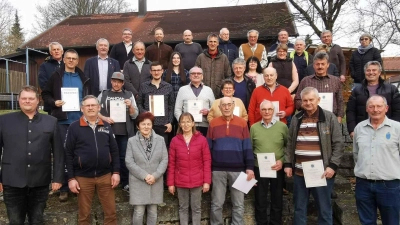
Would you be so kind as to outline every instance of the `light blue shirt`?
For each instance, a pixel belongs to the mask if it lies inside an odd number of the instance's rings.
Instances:
[[[389,180],[400,179],[400,123],[386,117],[382,124],[375,130],[368,119],[361,122],[357,125],[354,131],[353,146],[353,152],[355,164],[354,172],[356,177],[374,180]]]
[[[137,65],[139,72],[141,72],[143,65],[145,61],[145,58],[143,58],[140,60],[136,59],[135,55],[132,59],[133,62]]]
[[[277,121],[274,117],[269,124],[265,124],[264,120],[262,119],[261,121],[261,125],[265,128],[269,128],[273,126]]]
[[[108,57],[104,59],[100,58],[100,56],[98,56],[98,62],[99,80],[99,91],[107,90],[107,85],[108,67]]]

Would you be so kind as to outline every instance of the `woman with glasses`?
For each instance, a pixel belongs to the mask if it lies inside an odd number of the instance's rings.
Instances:
[[[247,77],[251,78],[256,85],[256,87],[260,86],[264,84],[263,74],[262,73],[262,68],[259,60],[256,56],[252,56],[248,58],[246,62],[246,67],[244,73]]]
[[[329,65],[327,73],[334,76],[340,77],[339,72],[339,71],[334,63],[329,63]],[[325,44],[321,44],[317,46],[318,47],[314,50],[314,54],[315,56],[318,52],[322,52],[329,53],[328,50],[328,46]],[[311,64],[307,66],[306,70],[306,74],[307,76],[311,75],[315,75],[315,72],[313,64]]]
[[[134,137],[129,138],[125,161],[129,172],[129,187],[130,199],[129,203],[134,206],[134,211],[132,220],[132,224],[143,224],[143,217],[145,212],[147,211],[147,225],[155,225],[157,220],[157,205],[163,203],[163,174],[165,173],[168,163],[168,155],[165,143],[164,138],[156,134],[153,129],[154,117],[152,113],[148,112],[143,112],[136,119],[138,131]]]
[[[221,90],[223,97],[232,97],[234,101],[235,105],[234,111],[234,115],[238,116],[246,120],[247,122],[248,118],[248,115],[245,107],[241,99],[234,97],[233,96],[233,95],[235,91],[235,87],[234,83],[231,79],[227,79],[222,81],[222,82]],[[208,114],[207,119],[209,122],[213,119],[217,117],[222,116],[222,114],[219,107],[221,99],[216,99],[218,100],[215,100],[211,107],[210,111]]]
[[[211,178],[211,157],[210,152],[206,138],[201,133],[196,130],[194,119],[190,113],[186,112],[181,114],[179,121],[179,127],[176,135],[170,143],[167,182],[169,192],[174,196],[176,191],[179,201],[179,216],[181,225],[189,225],[189,205],[192,213],[192,225],[201,225],[201,201],[202,193],[208,192],[210,188]]]

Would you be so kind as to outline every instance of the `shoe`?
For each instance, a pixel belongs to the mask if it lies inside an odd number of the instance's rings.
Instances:
[[[288,195],[289,193],[289,191],[284,188],[283,191],[283,195]]]
[[[124,191],[128,193],[129,193],[129,185],[125,185],[122,189]]]
[[[68,199],[68,192],[60,192],[59,199],[60,202],[66,202]]]

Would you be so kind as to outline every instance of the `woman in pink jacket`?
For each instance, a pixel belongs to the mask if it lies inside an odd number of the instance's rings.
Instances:
[[[188,209],[190,204],[192,211],[192,225],[200,225],[201,217],[201,199],[202,193],[208,192],[210,188],[211,178],[211,156],[207,140],[201,133],[196,131],[194,119],[190,113],[182,113],[179,119],[179,127],[176,135],[172,140],[170,144],[168,169],[167,178],[167,184],[170,193],[174,195],[176,190],[178,195],[179,203],[179,209],[180,225],[187,225],[189,221],[189,214]]]

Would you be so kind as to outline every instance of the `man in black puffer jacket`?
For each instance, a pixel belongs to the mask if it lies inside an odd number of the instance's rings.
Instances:
[[[389,108],[386,114],[388,118],[396,121],[400,121],[400,95],[398,89],[393,85],[389,83],[384,83],[384,80],[380,77],[382,69],[381,64],[377,61],[370,61],[364,66],[365,78],[360,85],[354,88],[347,104],[346,114],[346,118],[348,131],[352,138],[354,134],[354,129],[357,124],[362,121],[367,119],[368,115],[366,111],[366,102],[369,97],[373,95],[379,95],[385,97],[387,101]]]

